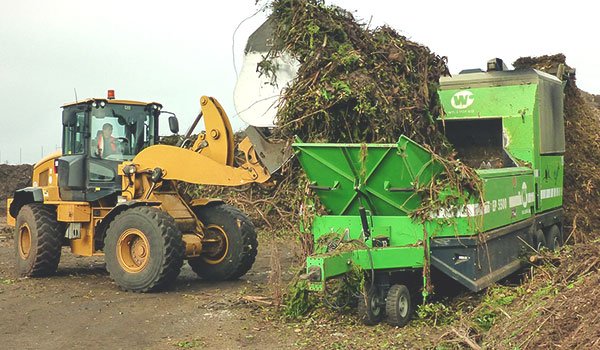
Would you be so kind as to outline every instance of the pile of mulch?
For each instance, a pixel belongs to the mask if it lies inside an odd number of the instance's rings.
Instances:
[[[565,90],[564,110],[566,147],[565,151],[563,204],[566,216],[565,224],[566,228],[565,232],[572,242],[584,242],[598,236],[600,224],[600,170],[600,117],[600,111],[597,107],[596,98],[578,88],[574,76],[566,76],[567,83]],[[564,64],[569,70],[564,54],[558,54],[536,57],[523,57],[513,63],[515,68],[523,68],[530,67],[556,75],[559,65]]]
[[[546,254],[545,258],[550,263],[536,269],[530,282],[524,284],[522,288],[526,288],[526,294],[504,311],[510,316],[500,319],[484,336],[484,344],[486,348],[509,349],[600,349],[600,312],[600,262],[600,240],[589,243],[573,245],[560,255]],[[536,301],[532,302],[533,297]]]
[[[31,182],[33,167],[27,164],[17,165],[0,164],[0,208],[6,208],[6,199],[12,197],[13,197],[15,190],[26,187],[31,186]],[[1,210],[0,216],[4,216],[5,214],[4,210]]]

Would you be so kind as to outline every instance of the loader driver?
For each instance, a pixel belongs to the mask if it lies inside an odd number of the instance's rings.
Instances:
[[[116,139],[112,136],[113,126],[109,123],[105,123],[102,128],[102,131],[98,133],[97,142],[97,155],[101,158],[105,158],[110,155],[117,153],[117,146]]]

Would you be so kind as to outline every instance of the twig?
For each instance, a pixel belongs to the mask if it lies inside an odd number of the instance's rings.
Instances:
[[[524,348],[529,342],[533,336],[534,335],[538,333],[538,332],[541,328],[553,315],[549,315],[536,329],[536,330],[531,333],[525,340],[525,341],[520,344],[518,348]]]
[[[465,335],[464,335],[460,333],[454,328],[451,328],[452,332],[465,342],[471,349],[476,350],[481,350],[481,347],[474,341]]]
[[[250,302],[255,302],[260,303],[271,306],[273,303],[274,302],[270,301],[268,297],[260,296],[252,296],[248,295],[250,296],[244,296],[240,299]]]

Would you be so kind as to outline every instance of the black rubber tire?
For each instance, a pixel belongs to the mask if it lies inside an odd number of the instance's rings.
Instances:
[[[369,326],[375,325],[381,322],[385,316],[385,309],[383,306],[384,302],[381,299],[381,295],[377,286],[367,287],[368,289],[365,294],[358,297],[358,301],[357,310],[358,316],[362,323]]]
[[[562,245],[562,236],[560,228],[556,225],[553,225],[545,231],[545,238],[547,246],[547,248],[553,251],[558,250]]]
[[[391,325],[401,327],[407,324],[411,320],[413,309],[413,304],[409,289],[404,285],[396,284],[391,286],[387,293],[386,302],[386,322]]]
[[[188,259],[188,262],[194,272],[200,277],[204,279],[213,281],[234,280],[239,278],[247,273],[254,263],[257,253],[258,243],[255,229],[250,219],[242,212],[236,208],[225,204],[220,204],[201,207],[194,207],[194,211],[198,218],[205,226],[214,225],[220,226],[227,235],[228,243],[228,250],[222,261],[216,264],[210,264],[205,261],[202,256]]]
[[[38,277],[47,276],[55,273],[60,260],[61,250],[64,233],[63,226],[57,220],[55,207],[36,203],[23,206],[18,213],[16,220],[16,226],[14,235],[15,239],[16,267],[18,275],[30,277]],[[20,254],[21,247],[20,232],[22,225],[29,227],[30,239],[30,247],[26,257]]]
[[[185,252],[185,248],[181,234],[173,218],[165,212],[157,208],[144,206],[128,209],[117,215],[108,227],[104,241],[104,248],[106,267],[111,277],[119,287],[126,291],[139,292],[150,292],[162,290],[172,285],[180,272]],[[148,264],[138,272],[129,272],[120,264],[117,255],[117,245],[120,235],[128,229],[136,229],[140,231],[146,236],[149,246]]]
[[[548,248],[546,240],[544,233],[541,229],[539,229],[535,232],[533,241],[534,245],[533,248],[537,251],[539,252],[542,248]]]

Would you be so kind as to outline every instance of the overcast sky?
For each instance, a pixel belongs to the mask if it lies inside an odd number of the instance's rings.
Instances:
[[[220,101],[232,119],[235,129],[243,128],[243,124],[235,115],[232,95],[236,79],[233,66],[232,36],[239,23],[259,9],[254,0],[220,1],[86,1],[64,0],[43,1],[23,0],[16,1],[0,0],[0,99],[2,110],[0,118],[0,163],[34,162],[54,149],[61,143],[61,104],[75,100],[74,88],[79,99],[90,97],[105,97],[108,89],[115,89],[117,98],[161,102],[165,109],[178,115],[182,131],[187,128],[199,110],[200,95],[214,96]],[[521,56],[566,53],[569,65],[576,67],[579,87],[593,93],[600,93],[600,55],[598,7],[594,1],[573,0],[569,1],[427,1],[339,0],[330,2],[356,12],[355,16],[374,26],[386,23],[410,38],[427,46],[437,53],[448,57],[451,72],[455,73],[464,68],[484,67],[488,59],[499,56],[509,63]],[[239,68],[246,38],[265,18],[267,14],[259,13],[241,26],[236,35],[235,50]]]

